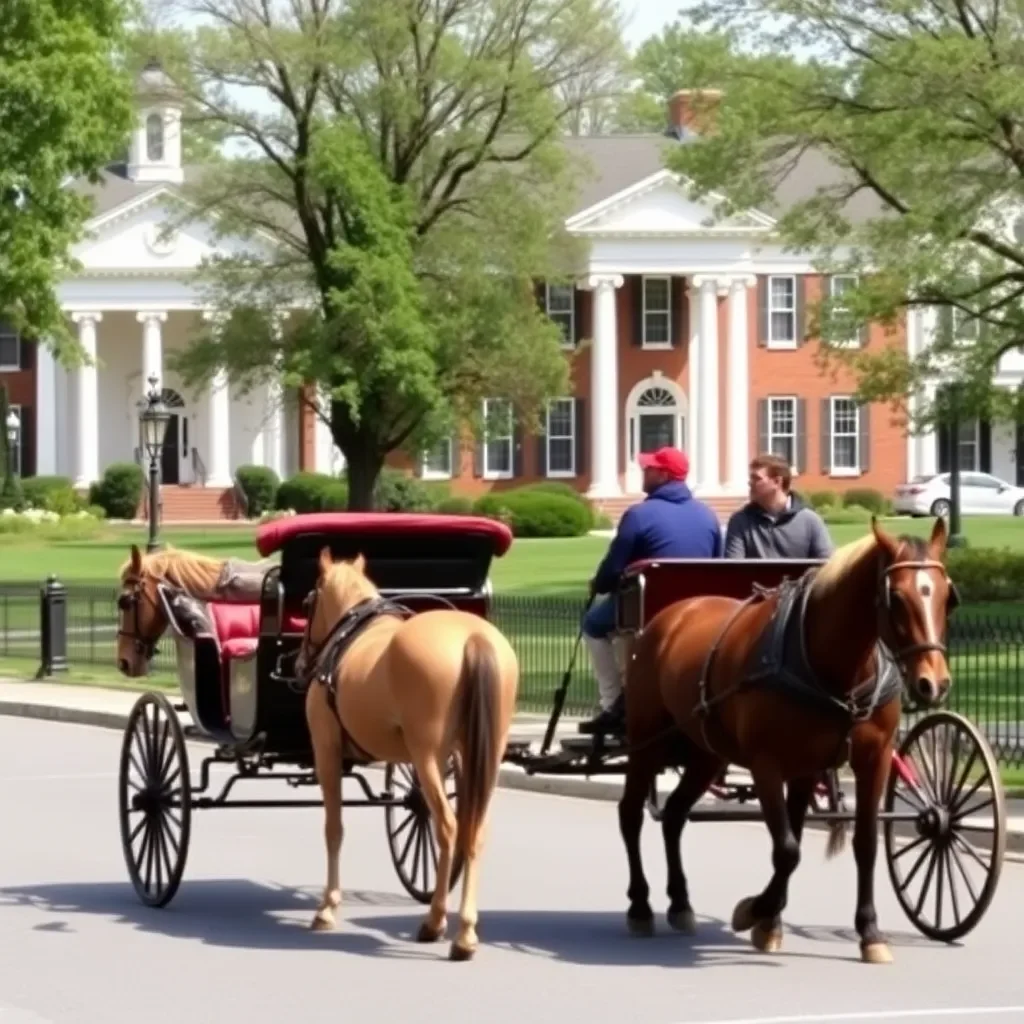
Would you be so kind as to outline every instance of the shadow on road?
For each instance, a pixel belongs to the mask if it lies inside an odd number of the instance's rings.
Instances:
[[[154,910],[141,904],[129,884],[121,882],[44,885],[0,888],[0,907],[34,909],[41,918],[30,927],[56,935],[76,935],[76,915],[103,917],[155,934],[231,948],[290,950],[325,949],[362,956],[393,958],[438,958],[446,946],[416,944],[413,939],[426,910],[403,893],[345,890],[337,931],[317,934],[308,929],[318,892],[232,879],[212,879],[186,882],[169,907]],[[632,938],[625,931],[624,913],[547,910],[514,910],[484,908],[480,914],[479,932],[482,946],[579,965],[693,967],[728,966],[739,962],[766,967],[781,967],[786,959],[857,959],[857,941],[852,929],[786,925],[787,946],[797,937],[822,945],[819,951],[789,949],[768,957],[751,949],[748,936],[735,936],[723,920],[699,916],[695,937],[673,933],[660,913],[655,920],[656,935],[648,939]],[[935,945],[916,933],[889,933],[893,947]],[[449,913],[449,938],[454,936],[457,919],[457,894],[452,897]],[[379,913],[386,908],[399,913]]]

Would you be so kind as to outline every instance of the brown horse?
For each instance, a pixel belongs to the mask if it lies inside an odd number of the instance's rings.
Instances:
[[[814,784],[823,771],[849,761],[855,775],[856,813],[853,845],[858,877],[855,923],[864,962],[888,963],[892,956],[877,923],[874,894],[878,809],[890,768],[904,685],[924,706],[940,703],[951,685],[945,645],[946,615],[958,600],[942,561],[947,537],[944,519],[937,520],[929,540],[889,536],[873,517],[871,533],[837,550],[826,563],[792,584],[739,601],[715,595],[679,601],[658,612],[634,644],[626,685],[628,767],[618,815],[630,871],[627,923],[634,934],[651,934],[654,920],[639,850],[644,800],[659,770],[673,760],[686,765],[680,782],[665,804],[662,823],[668,868],[669,925],[692,934],[695,924],[680,852],[681,832],[691,811],[726,764],[736,764],[749,770],[772,841],[773,876],[761,894],[740,900],[732,916],[733,931],[751,931],[754,947],[771,952],[782,947],[781,914],[787,903],[789,879],[799,863],[801,835]],[[892,661],[880,655],[879,640],[892,652]]]
[[[520,668],[514,650],[498,628],[478,615],[454,609],[430,609],[408,618],[392,613],[365,572],[364,558],[334,562],[328,547],[320,553],[318,585],[311,595],[307,626],[296,661],[296,674],[308,682],[306,712],[314,751],[316,772],[324,799],[327,883],[312,925],[316,930],[334,927],[334,910],[340,903],[339,858],[342,839],[341,776],[344,746],[351,743],[371,761],[414,766],[433,820],[440,850],[436,887],[427,916],[419,929],[418,942],[436,941],[446,933],[449,878],[457,848],[465,862],[459,929],[449,952],[453,960],[469,960],[477,950],[477,885],[483,834],[516,703]],[[454,749],[457,763],[457,818],[446,798],[442,775],[444,764]]]

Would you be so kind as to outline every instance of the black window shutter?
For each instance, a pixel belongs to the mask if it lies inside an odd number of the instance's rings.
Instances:
[[[670,281],[670,299],[671,319],[670,342],[673,347],[685,346],[687,340],[689,304],[686,287],[687,283],[685,277],[671,276]]]
[[[20,435],[21,457],[21,477],[27,477],[36,476],[35,423],[34,411],[32,406],[23,405],[20,410],[21,426]]]
[[[539,309],[546,314],[546,281],[539,281],[534,283],[534,292],[536,301]]]
[[[767,346],[769,331],[768,286],[768,278],[764,275],[757,275],[757,294],[758,317],[757,324],[757,344],[762,347]]]
[[[951,431],[948,423],[939,423],[936,428],[937,456],[937,466],[938,472],[943,473],[949,472],[951,468]]]
[[[572,342],[574,347],[578,347],[582,339],[582,332],[583,316],[587,294],[584,290],[574,287],[573,337]]]
[[[579,476],[585,473],[587,468],[587,447],[588,425],[586,417],[586,399],[577,396],[575,400],[575,475]]]
[[[794,278],[795,334],[797,346],[802,346],[806,341],[806,276],[802,274],[796,274]]]
[[[829,474],[831,467],[831,441],[832,431],[830,398],[826,397],[820,400],[820,464],[822,474]]]
[[[19,364],[21,370],[32,370],[36,364],[36,343],[22,336],[19,342]]]
[[[796,399],[796,420],[795,424],[796,436],[795,451],[794,455],[796,464],[792,468],[794,472],[801,473],[807,471],[808,466],[807,455],[807,428],[806,409],[807,403],[805,399]]]
[[[869,472],[871,463],[871,406],[867,402],[859,406],[859,468],[862,473]]]
[[[986,473],[991,473],[992,454],[991,445],[991,423],[986,417],[979,420],[979,471]]]
[[[634,346],[641,347],[643,343],[644,308],[643,303],[643,275],[632,275],[630,279],[630,293],[632,305],[632,317],[633,335],[632,342]]]
[[[769,401],[766,399],[759,399],[757,405],[758,437],[758,454],[762,454],[768,452],[769,438]]]
[[[547,433],[546,429],[547,417],[546,410],[541,420],[541,427],[536,439],[537,440],[536,451],[536,475],[540,477],[546,477],[547,473]]]
[[[521,477],[524,471],[523,454],[523,437],[522,426],[513,409],[511,413],[512,419],[512,471],[514,477]]]

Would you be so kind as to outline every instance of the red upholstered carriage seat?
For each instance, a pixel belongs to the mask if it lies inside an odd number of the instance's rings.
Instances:
[[[234,658],[246,657],[257,649],[260,621],[260,606],[256,604],[239,604],[212,602],[208,605],[224,664]]]

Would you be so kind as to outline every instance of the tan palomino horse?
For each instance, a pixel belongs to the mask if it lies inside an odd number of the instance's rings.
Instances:
[[[812,792],[822,773],[848,760],[856,777],[853,848],[858,876],[854,919],[863,962],[889,963],[892,955],[878,924],[874,895],[878,810],[892,762],[894,739],[901,715],[901,689],[906,689],[924,706],[939,704],[952,686],[946,654],[946,615],[959,601],[943,563],[947,538],[945,521],[938,518],[929,539],[890,536],[873,517],[869,534],[838,549],[824,565],[807,573],[797,584],[741,601],[719,596],[696,597],[669,604],[652,618],[632,648],[626,686],[628,765],[618,816],[629,867],[627,923],[633,934],[649,935],[654,926],[640,852],[640,833],[649,786],[664,765],[680,757],[686,768],[663,809],[662,828],[668,867],[669,925],[692,934],[696,923],[680,852],[681,834],[691,811],[728,763],[749,769],[772,842],[772,876],[762,893],[742,899],[733,910],[732,929],[752,933],[753,946],[768,953],[779,949],[790,878],[800,862],[800,840]],[[880,639],[891,652],[893,664],[877,660]]]
[[[451,960],[469,960],[477,950],[477,894],[479,862],[487,816],[515,708],[519,678],[518,659],[504,635],[486,619],[466,611],[434,608],[406,618],[388,613],[378,590],[366,575],[364,558],[334,562],[328,547],[320,553],[317,588],[310,594],[307,626],[296,661],[296,675],[307,681],[306,712],[314,751],[316,772],[324,799],[327,883],[311,927],[334,928],[334,911],[340,904],[339,858],[343,832],[341,805],[343,745],[350,740],[373,761],[414,766],[432,817],[440,849],[436,890],[416,940],[434,942],[446,933],[450,873],[457,847],[465,863],[459,929],[450,950]],[[446,797],[442,772],[453,749],[457,755],[457,819]],[[362,625],[351,627],[358,615],[365,614]]]

